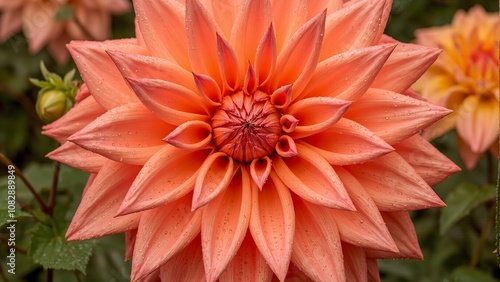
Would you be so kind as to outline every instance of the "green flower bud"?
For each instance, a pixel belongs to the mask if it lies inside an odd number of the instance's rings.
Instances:
[[[41,120],[46,123],[50,123],[56,120],[62,116],[72,108],[75,102],[75,98],[79,83],[74,80],[75,70],[72,70],[65,75],[63,79],[58,75],[47,70],[43,62],[41,62],[40,67],[45,80],[41,80],[30,78],[30,81],[35,85],[41,88],[38,94],[36,105],[36,111]]]
[[[73,101],[67,98],[64,92],[59,90],[49,90],[44,92],[40,92],[37,100],[36,107],[36,111],[41,120],[46,123],[50,123],[56,120],[62,116],[73,107]]]

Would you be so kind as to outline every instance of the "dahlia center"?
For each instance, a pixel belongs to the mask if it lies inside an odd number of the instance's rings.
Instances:
[[[224,96],[221,105],[215,112],[212,118],[212,129],[213,139],[219,150],[230,156],[234,159],[243,162],[249,162],[273,153],[279,138],[282,134],[280,119],[280,114],[276,108],[271,104],[268,94],[258,90],[253,93],[246,93],[241,90],[230,95]]]

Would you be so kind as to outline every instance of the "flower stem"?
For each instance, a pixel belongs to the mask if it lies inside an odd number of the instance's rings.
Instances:
[[[57,190],[59,175],[61,164],[62,163],[56,162],[55,163],[55,167],[53,175],[53,179],[51,188],[49,196],[48,209],[47,214],[51,216],[53,215],[53,213],[55,205]]]
[[[45,203],[40,195],[18,167],[8,158],[4,155],[5,154],[0,153],[0,162],[7,166],[11,165],[15,167],[15,171],[17,175],[18,175],[33,195],[42,208],[44,212],[48,212],[48,207]]]
[[[487,237],[491,230],[495,222],[496,213],[496,209],[495,205],[493,205],[490,210],[490,214],[487,221],[483,227],[481,231],[479,239],[474,250],[474,252],[469,264],[471,267],[475,267],[478,264],[482,249],[487,238]]]

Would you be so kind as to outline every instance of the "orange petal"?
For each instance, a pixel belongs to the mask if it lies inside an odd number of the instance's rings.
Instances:
[[[137,166],[127,165],[111,161],[107,161],[97,175],[91,185],[87,187],[76,213],[66,233],[67,240],[83,240],[123,232],[137,227],[139,223],[140,215],[134,214],[121,217],[115,217],[115,213],[141,167]]]
[[[137,229],[133,229],[125,231],[125,261],[131,260],[133,256],[133,250],[135,245],[137,232]]]
[[[44,126],[42,134],[52,137],[60,143],[64,143],[69,136],[78,131],[95,119],[106,112],[106,110],[96,102],[94,98],[90,96],[78,103],[65,115],[48,125]]]
[[[274,91],[271,95],[270,98],[271,103],[273,104],[275,108],[282,109],[286,109],[289,105],[291,103],[292,85],[284,85],[286,86],[282,86]]]
[[[377,282],[381,282],[379,270],[377,260],[375,259],[369,259],[368,257],[367,261],[368,275],[368,281]]]
[[[209,106],[211,110],[214,110],[221,105],[222,97],[221,91],[216,81],[209,76],[201,74],[193,74],[194,79],[199,95],[204,99],[205,103]]]
[[[211,201],[227,188],[233,177],[235,170],[235,166],[232,158],[221,152],[216,152],[208,157],[200,168],[196,179],[192,201],[192,210],[195,210],[205,205]]]
[[[294,103],[288,108],[287,112],[299,121],[294,131],[289,134],[293,139],[303,138],[318,133],[327,129],[337,122],[347,110],[351,103],[352,102],[329,97],[314,97],[300,100]]]
[[[124,39],[102,42],[80,41],[72,41],[67,47],[72,55],[79,70],[90,91],[99,104],[108,110],[125,103],[137,101],[137,99],[126,83],[118,69],[113,66],[113,62],[106,51],[119,51],[127,53],[132,53],[141,54],[145,53],[144,47],[139,46],[134,39]]]
[[[351,51],[334,56],[318,64],[313,76],[304,90],[298,97],[315,97],[319,96],[332,97],[351,101],[355,101],[365,93],[381,68],[389,57],[395,46],[394,44],[384,44]]]
[[[215,20],[220,27],[223,32],[222,34],[227,38],[229,38],[237,17],[242,11],[241,9],[243,0],[199,0]]]
[[[273,277],[273,273],[267,264],[266,260],[264,258],[259,252],[249,233],[247,233],[236,255],[226,269],[220,276],[219,281],[223,282],[242,281],[254,281],[271,282]]]
[[[343,254],[346,276],[346,281],[361,282],[368,281],[367,275],[368,273],[366,256],[363,248],[342,242],[342,246]]]
[[[381,258],[385,259],[388,258],[392,259],[399,258],[423,259],[423,255],[420,249],[416,232],[408,212],[383,212],[382,215],[393,238],[397,245],[399,252],[386,252],[378,250],[366,249],[366,256],[372,258]]]
[[[457,125],[456,129],[458,134],[462,139],[470,148],[473,153],[483,153],[492,145],[494,141],[498,140],[500,117],[500,109],[498,100],[491,98],[487,101],[480,101],[477,96],[471,95],[464,100],[462,106],[458,109]]]
[[[377,1],[365,0],[363,1],[353,1],[352,4],[329,15],[326,21],[324,44],[320,56],[320,60],[326,59],[334,55],[348,51],[370,46],[378,42],[383,32],[391,7],[392,1]]]
[[[230,93],[236,89],[240,88],[240,83],[239,79],[241,75],[239,72],[239,65],[238,60],[232,48],[227,41],[224,40],[221,36],[217,34],[217,50],[219,69],[221,77],[222,77],[224,93]]]
[[[350,106],[349,110],[345,113],[345,117],[362,124],[389,144],[394,144],[412,136],[441,118],[452,112],[448,109],[420,100],[414,99],[407,96],[386,90],[370,88],[364,95]]]
[[[153,208],[178,199],[182,197],[192,190],[194,186],[197,172],[212,150],[211,148],[195,151],[180,150],[170,145],[166,145],[159,151],[144,165],[125,198],[117,214],[126,214],[142,210]]]
[[[231,33],[231,38],[230,42],[234,49],[237,60],[241,63],[250,61],[254,59],[260,40],[267,30],[271,22],[272,16],[272,10],[270,0],[248,0],[243,2],[239,12],[235,20]],[[244,64],[241,64],[239,72],[242,73],[245,71]]]
[[[287,187],[299,196],[312,203],[319,205],[337,209],[355,210],[355,209],[341,181],[331,166],[319,155],[310,149],[297,143],[298,155],[290,158],[283,158],[278,155],[273,156],[273,160],[274,170]]]
[[[302,144],[316,151],[332,165],[348,165],[362,163],[375,159],[388,153],[395,149],[386,143],[379,137],[374,134],[369,130],[356,122],[342,118],[335,124],[324,131],[308,137],[304,138]]]
[[[141,219],[139,224],[132,263],[132,267],[131,280],[134,281],[147,275],[160,267],[189,244],[200,232],[201,228],[201,211],[191,212],[190,205],[191,195],[189,194],[182,198],[161,207],[146,211],[141,215]]]
[[[259,159],[255,159],[251,162],[250,167],[250,174],[255,183],[259,188],[261,191],[268,178],[271,171],[272,166],[272,162],[267,155],[264,157]]]
[[[321,210],[316,210],[316,206],[301,200],[294,201],[295,215],[295,231],[292,255],[292,262],[308,276],[315,281],[345,281],[345,276],[341,242],[335,221],[330,217],[328,213],[322,213]]]
[[[260,192],[254,185],[252,191],[252,209],[249,229],[260,252],[269,266],[278,278],[283,281],[287,273],[291,256],[295,226],[293,202],[289,191],[276,174],[272,172],[271,179],[264,186]]]
[[[257,91],[258,83],[257,76],[251,64],[249,62],[245,75],[243,87],[243,91],[248,94],[253,93]]]
[[[442,181],[450,175],[461,170],[457,165],[456,165],[427,141],[418,134],[417,134],[394,145],[396,152],[412,166],[418,174],[421,177],[431,186],[436,184]]]
[[[144,105],[159,118],[170,124],[179,125],[186,121],[197,120],[208,122],[209,118],[202,99],[198,94],[186,88],[171,82],[155,79],[141,78],[137,79],[133,78],[127,78],[128,82]]]
[[[146,108],[140,103],[129,103],[110,110],[96,119],[81,130],[69,137],[68,140],[76,144],[85,149],[101,155],[109,159],[130,164],[138,165],[142,165],[165,144],[160,140],[174,128],[174,127],[159,120]]]
[[[211,127],[208,123],[201,121],[187,121],[176,128],[162,140],[178,148],[187,150],[200,149],[208,145],[212,139]]]
[[[175,255],[162,266],[161,265],[160,272],[161,280],[164,281],[189,282],[196,281],[204,281],[205,275],[202,258],[201,243],[200,236],[198,236],[186,247]]]
[[[272,24],[271,24],[266,32],[263,36],[257,48],[254,61],[255,69],[258,79],[259,85],[262,85],[268,82],[272,76],[273,72],[275,68],[277,57],[276,45],[276,41]]]
[[[281,116],[280,121],[281,126],[282,124],[282,130],[287,133],[290,133],[294,131],[297,126],[299,122],[300,121],[293,116],[288,114],[284,114],[286,115]]]
[[[279,53],[286,42],[287,43],[296,30],[300,28],[300,26],[304,24],[307,19],[307,5],[306,1],[296,0],[272,0],[272,8],[274,12],[272,22],[276,31],[276,37],[277,49]]]
[[[185,26],[187,39],[188,53],[193,72],[197,73],[210,75],[213,78],[218,82],[220,86],[222,81],[220,75],[219,68],[217,60],[218,56],[217,51],[217,41],[216,34],[222,34],[217,24],[209,14],[207,10],[200,4],[198,0],[186,0],[186,22]]]
[[[250,180],[245,168],[241,166],[241,174],[235,176],[230,184],[231,189],[227,189],[220,195],[212,201],[203,209],[202,228],[201,232],[203,257],[207,282],[214,282],[226,268],[237,252],[246,234],[250,217],[251,201]]]
[[[278,154],[283,157],[287,158],[295,156],[298,154],[297,148],[294,139],[287,135],[281,135],[279,139],[275,149]]]
[[[140,78],[154,78],[169,81],[187,88],[196,92],[197,89],[194,83],[191,72],[188,71],[177,64],[168,60],[158,57],[148,56],[136,54],[126,53],[115,51],[109,51],[107,52],[121,73],[123,77]],[[176,44],[168,44],[172,46]]]
[[[367,247],[389,251],[397,251],[397,247],[392,239],[390,234],[386,227],[378,209],[374,202],[361,184],[355,177],[341,167],[335,167],[335,170],[343,183],[357,211],[345,211],[333,209],[324,209],[324,212],[331,213],[337,224],[340,235],[342,241],[354,245],[366,248]]]
[[[156,57],[161,57],[176,62],[185,69],[190,70],[190,65],[187,50],[185,20],[185,7],[181,4],[175,1],[158,1],[140,0],[134,2],[134,8],[136,15],[136,19],[148,50]],[[169,44],[174,41],[176,44]]]
[[[383,88],[395,92],[402,93],[408,89],[415,81],[421,77],[424,72],[428,69],[437,58],[441,52],[441,49],[426,47],[419,45],[399,43],[376,77],[371,86],[373,88]]]
[[[431,188],[404,159],[395,152],[392,152],[374,161],[359,165],[348,166],[347,170],[354,175],[375,202],[380,210],[385,211],[416,210],[433,207],[440,207],[445,205]]]
[[[100,155],[84,149],[77,145],[70,142],[66,142],[53,151],[45,156],[53,160],[81,170],[93,173],[97,173],[101,168],[104,163],[107,159]]]
[[[321,49],[324,30],[326,11],[317,15],[301,27],[286,44],[278,55],[273,77],[270,85],[273,90],[281,86],[289,84],[293,84],[292,93],[292,101],[302,91],[312,76],[318,62],[319,53]]]
[[[459,153],[464,163],[467,170],[472,170],[477,164],[482,154],[483,153],[477,153],[472,151],[469,145],[457,134],[457,141],[458,145]]]

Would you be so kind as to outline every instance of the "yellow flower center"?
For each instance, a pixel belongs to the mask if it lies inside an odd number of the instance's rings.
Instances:
[[[212,125],[213,139],[220,150],[238,161],[247,162],[263,157],[270,154],[274,151],[277,142],[282,133],[280,121],[280,114],[276,108],[272,105],[269,99],[269,95],[257,89],[255,92],[250,94],[239,91],[224,97],[220,106],[215,112],[212,118]]]

